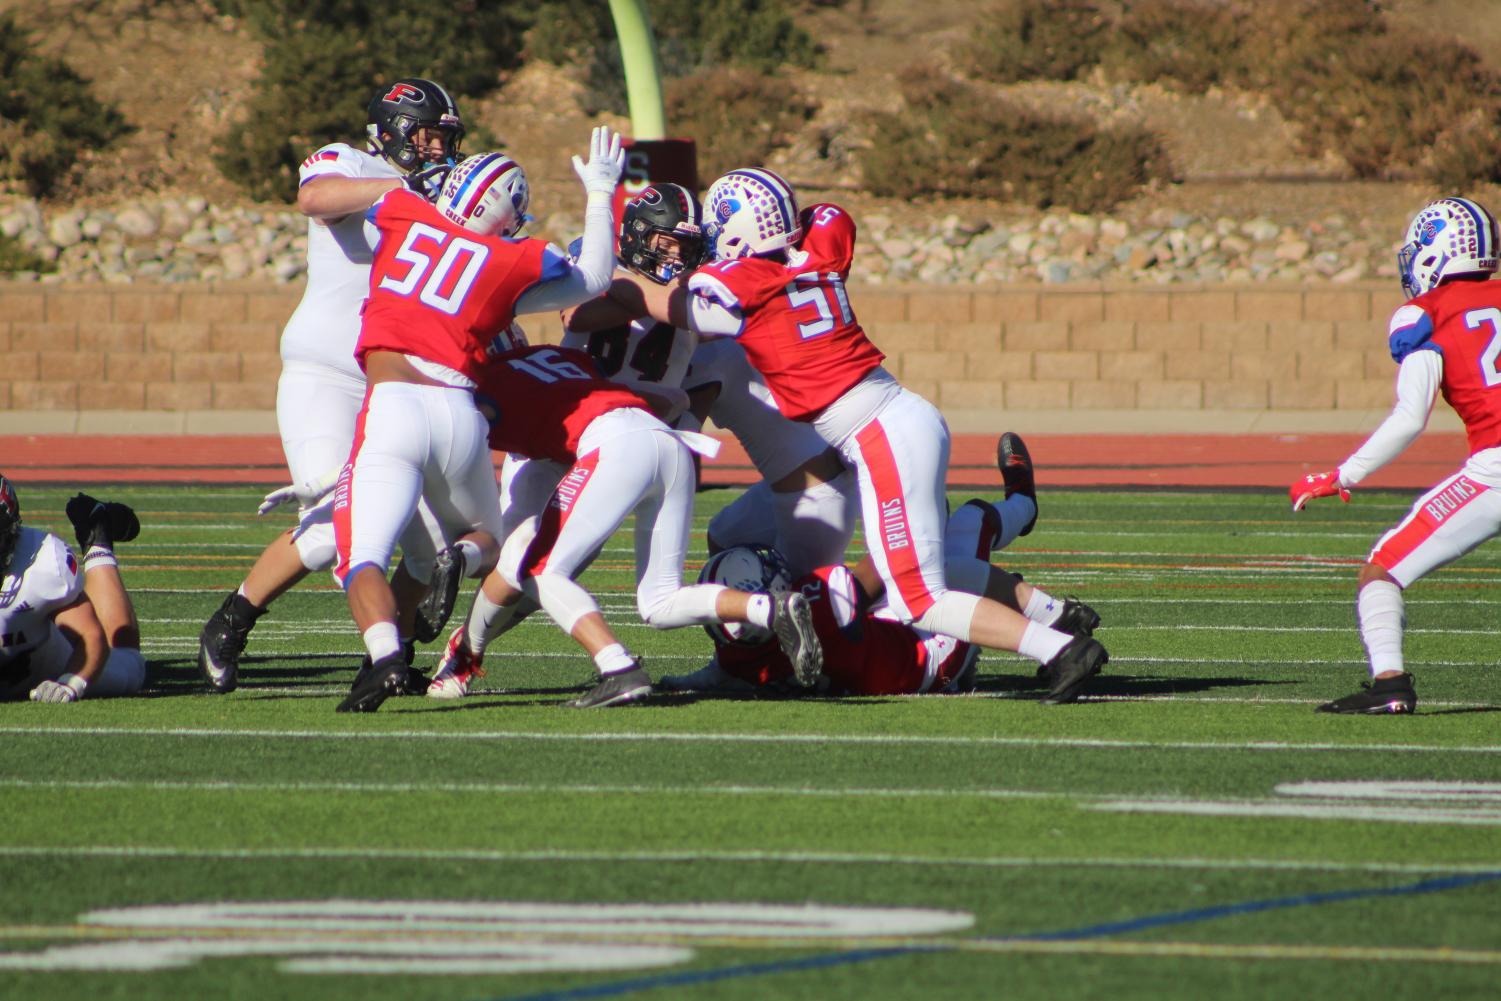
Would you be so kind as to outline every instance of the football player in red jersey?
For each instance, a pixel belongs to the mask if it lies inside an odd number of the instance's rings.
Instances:
[[[575,580],[628,515],[634,512],[638,610],[644,622],[661,629],[727,621],[751,623],[774,632],[798,670],[816,677],[819,666],[810,610],[800,593],[751,594],[714,584],[683,587],[681,577],[690,534],[695,481],[690,447],[712,456],[718,443],[694,432],[675,431],[648,412],[645,384],[631,389],[600,378],[589,355],[579,350],[535,345],[498,356],[480,375],[477,403],[491,421],[489,444],[494,450],[559,464],[567,468],[545,507],[506,540],[499,565],[481,587],[465,628],[454,632],[429,694],[439,697],[463,696],[487,645],[523,611],[523,592],[590,653],[601,676],[597,686],[571,704],[582,709],[638,701],[651,691],[650,677],[610,630],[593,598]]]
[[[1310,499],[1337,495],[1348,502],[1349,489],[1399,455],[1422,431],[1440,393],[1464,421],[1471,455],[1464,466],[1417,499],[1408,514],[1376,543],[1358,577],[1357,614],[1373,680],[1359,692],[1321,705],[1318,711],[1351,714],[1412,713],[1417,702],[1411,673],[1405,671],[1402,646],[1405,619],[1403,590],[1434,569],[1446,565],[1501,532],[1501,283],[1489,280],[1498,269],[1498,231],[1495,219],[1481,204],[1453,196],[1429,203],[1411,221],[1398,256],[1400,280],[1409,300],[1394,312],[1389,325],[1389,349],[1398,366],[1396,403],[1390,415],[1361,446],[1335,470],[1306,476],[1289,487],[1293,510],[1300,510]]]
[[[596,296],[609,285],[613,262],[613,215],[611,199],[625,160],[618,137],[602,126],[593,130],[589,161],[572,161],[588,195],[582,249],[576,261],[542,240],[514,238],[524,222],[530,194],[523,170],[500,152],[469,157],[447,176],[435,206],[413,193],[395,190],[382,196],[367,214],[379,233],[356,354],[371,386],[357,424],[354,445],[335,491],[333,515],[338,556],[335,574],[343,585],[373,664],[370,672],[338,707],[340,711],[373,711],[405,684],[407,672],[397,632],[395,600],[384,573],[396,543],[405,530],[429,534],[413,517],[420,499],[425,500],[449,541],[479,529],[494,537],[499,533],[499,503],[485,420],[474,405],[475,378],[518,314],[560,309]]]
[[[992,600],[949,589],[943,567],[945,484],[950,442],[947,426],[933,404],[902,387],[880,364],[884,358],[857,322],[845,288],[854,251],[855,227],[849,215],[834,204],[816,204],[800,211],[790,185],[770,171],[752,168],[732,171],[713,183],[705,195],[705,216],[715,231],[716,260],[695,272],[684,285],[662,286],[636,279],[627,299],[617,281],[609,294],[662,320],[693,329],[702,336],[734,336],[767,383],[785,417],[810,423],[857,473],[867,544],[885,585],[889,604],[899,620],[979,645],[1017,651],[1047,666],[1051,682],[1048,702],[1074,702],[1086,682],[1109,659],[1104,647],[1090,637],[1074,637],[1032,621]]]

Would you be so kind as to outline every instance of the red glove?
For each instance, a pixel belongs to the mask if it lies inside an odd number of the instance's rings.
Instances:
[[[1342,501],[1348,503],[1350,496],[1349,490],[1340,484],[1338,470],[1327,472],[1307,475],[1293,483],[1289,489],[1289,497],[1294,511],[1300,511],[1310,499],[1338,495]]]

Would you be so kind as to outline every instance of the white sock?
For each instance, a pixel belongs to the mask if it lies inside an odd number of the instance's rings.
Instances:
[[[616,643],[604,648],[594,655],[594,662],[601,675],[606,676],[623,672],[636,667],[636,662],[622,644]]]
[[[372,661],[377,662],[386,657],[400,654],[401,648],[396,624],[391,622],[377,622],[362,633],[363,640]]]
[[[1038,622],[1030,621],[1025,629],[1018,648],[1018,653],[1044,664],[1052,660],[1074,637],[1050,628]]]
[[[1062,603],[1038,588],[1034,587],[1031,596],[1022,611],[1027,618],[1043,625],[1050,626],[1057,622],[1062,615],[1063,611]]]
[[[474,542],[469,540],[462,540],[455,544],[455,548],[462,563],[461,576],[470,578],[482,576],[480,564],[482,556],[480,547]]]
[[[750,597],[747,608],[747,621],[752,625],[763,628],[770,627],[773,610],[772,600],[768,594],[755,594]]]
[[[1362,639],[1366,647],[1372,676],[1389,671],[1404,671],[1402,642],[1405,625],[1404,601],[1400,587],[1389,581],[1375,580],[1362,587],[1357,596],[1357,611]]]
[[[993,545],[993,549],[1003,549],[1016,539],[1022,529],[1036,517],[1037,511],[1036,503],[1029,497],[1021,494],[1015,494],[995,506],[1001,517],[1001,530]]]
[[[118,563],[114,553],[111,548],[100,546],[91,546],[83,558],[83,569],[85,573],[96,567],[117,567]]]
[[[466,643],[470,652],[477,656],[482,656],[489,642],[503,632],[523,602],[518,602],[508,606],[501,606],[490,600],[481,588],[476,594],[466,624]]]

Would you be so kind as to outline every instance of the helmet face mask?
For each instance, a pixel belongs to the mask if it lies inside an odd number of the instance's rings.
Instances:
[[[525,173],[520,166],[501,153],[491,152],[468,157],[450,172],[439,192],[435,206],[446,219],[481,235],[507,238],[513,236],[528,219],[529,187]]]
[[[721,551],[710,557],[699,576],[699,583],[717,583],[738,590],[755,593],[768,593],[790,587],[792,580],[790,571],[783,557],[775,549],[759,546],[736,546]],[[771,630],[746,623],[705,624],[704,629],[716,643],[734,646],[755,647],[774,640]]]
[[[760,168],[747,168],[733,171],[714,181],[704,196],[704,213],[712,236],[714,254],[719,260],[770,254],[795,246],[802,237],[798,203],[790,185],[774,172]]]
[[[453,99],[442,87],[432,81],[418,78],[399,80],[378,92],[367,109],[367,141],[371,152],[379,155],[406,174],[426,163],[456,162],[465,130]],[[424,140],[425,135],[438,135],[441,140],[441,150],[436,156]]]
[[[1432,290],[1449,278],[1494,273],[1498,267],[1497,251],[1498,237],[1496,220],[1484,207],[1469,199],[1450,197],[1431,202],[1418,212],[1409,225],[1397,257],[1399,277],[1405,294],[1411,299]]]
[[[694,270],[707,260],[708,252],[700,207],[687,189],[672,183],[656,183],[625,205],[620,226],[618,260],[622,266],[659,284],[666,284],[685,272]]]

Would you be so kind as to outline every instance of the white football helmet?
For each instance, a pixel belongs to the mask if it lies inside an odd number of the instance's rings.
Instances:
[[[788,589],[791,584],[791,574],[783,557],[773,549],[763,547],[735,546],[712,555],[699,574],[698,583],[716,583],[741,591],[766,593]],[[774,639],[770,630],[745,623],[724,623],[720,624],[706,624],[704,628],[717,643],[741,646],[757,646]]]
[[[1398,255],[1399,274],[1404,291],[1410,299],[1436,288],[1445,279],[1459,275],[1496,272],[1498,268],[1498,233],[1495,218],[1475,201],[1457,197],[1449,197],[1430,202],[1411,220]]]
[[[704,195],[704,216],[717,258],[728,259],[767,254],[795,245],[802,237],[798,203],[791,186],[777,174],[761,168],[748,168],[729,172],[714,182]]]
[[[514,235],[526,221],[529,202],[529,186],[523,169],[503,153],[491,152],[467,157],[449,173],[435,204],[445,218],[481,235],[507,237]]]

